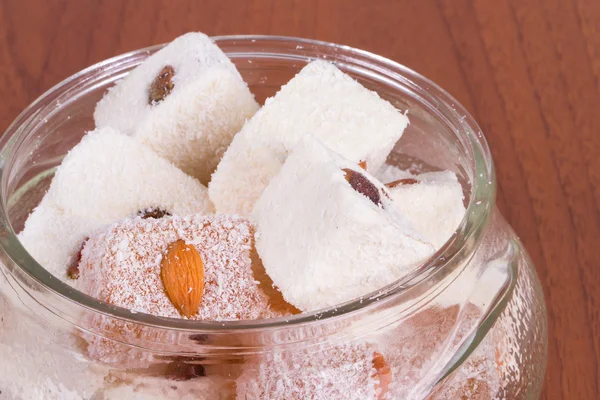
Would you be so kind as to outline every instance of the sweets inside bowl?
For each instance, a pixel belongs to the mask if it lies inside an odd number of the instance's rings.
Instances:
[[[416,272],[453,236],[465,215],[465,197],[459,179],[451,170],[413,174],[385,163],[394,146],[400,146],[411,116],[342,72],[335,64],[322,60],[311,61],[260,108],[232,62],[203,34],[186,34],[154,54],[110,89],[98,104],[94,116],[96,125],[64,159],[39,205],[28,218],[19,237],[32,256],[53,275],[82,292],[112,306],[155,316],[197,322],[251,322],[274,319],[283,324],[298,314],[306,314],[359,300]],[[200,387],[228,388],[231,397],[241,399],[392,399],[417,387],[432,366],[428,364],[446,344],[467,340],[469,331],[457,338],[452,331],[466,302],[458,302],[439,311],[427,307],[404,325],[388,328],[404,341],[397,344],[390,335],[366,339],[349,324],[339,328],[340,342],[286,349],[250,335],[246,343],[250,349],[229,368],[219,368],[203,357],[168,358],[145,351],[147,343],[172,340],[137,324],[98,316],[88,321],[92,332],[79,332],[80,357],[107,368],[99,371],[108,385],[97,390],[107,398],[201,398]],[[226,336],[202,345],[227,346],[235,340]],[[484,311],[476,308],[470,327],[474,327]],[[173,375],[187,382],[169,386]],[[419,347],[429,334],[432,348]],[[496,366],[483,364],[486,373]],[[174,347],[181,337],[173,334]]]
[[[258,105],[231,61],[208,37],[200,33],[189,33],[180,37],[150,57],[111,89],[97,105],[94,116],[97,127],[111,127],[135,138],[188,174],[195,177],[205,184],[210,180],[210,176],[234,136],[257,110]]]
[[[412,174],[392,166],[387,165],[377,173],[384,177],[386,186],[396,209],[407,217],[417,230],[427,237],[437,250],[441,248],[455,232],[465,215],[464,197],[462,187],[455,174],[449,171],[430,172],[417,175]]]
[[[378,352],[376,344],[366,343],[342,345],[329,348],[313,349],[309,352],[300,351],[292,353],[276,354],[265,357],[256,364],[248,366],[244,372],[236,381],[237,399],[263,399],[306,398],[323,399],[346,398],[351,393],[352,398],[371,399],[385,399],[388,395],[388,387],[392,378],[390,368],[382,354]]]
[[[273,97],[268,99],[263,107],[249,120],[235,137],[212,177],[209,187],[210,197],[218,212],[248,215],[252,212],[254,205],[269,182],[279,171],[289,153],[303,135],[310,134],[327,146],[355,163],[366,161],[369,171],[376,171],[385,161],[387,156],[402,134],[408,123],[406,116],[374,92],[368,90],[330,63],[323,61],[313,61],[305,67]]]
[[[115,224],[107,230],[87,240],[83,248],[79,265],[79,277],[76,284],[79,289],[103,301],[135,311],[165,317],[215,321],[269,318],[274,316],[269,307],[269,299],[260,289],[253,273],[251,254],[253,239],[253,229],[248,220],[242,217],[225,215],[205,216],[196,214],[185,217],[174,217],[151,218],[138,217]],[[183,295],[176,290],[177,279],[186,280]],[[196,257],[185,254],[194,252]]]
[[[271,181],[256,204],[252,215],[257,227],[257,249],[268,273],[287,301],[303,311],[316,310],[348,301],[386,286],[411,271],[434,252],[434,247],[412,227],[405,217],[398,212],[384,185],[356,164],[343,158],[309,135],[295,147],[278,174]]]
[[[19,234],[19,238],[31,255],[50,272],[64,280],[67,276],[67,265],[75,258],[84,240],[97,231],[119,220],[135,216],[150,209],[161,209],[170,214],[185,215],[196,213],[211,213],[214,208],[208,199],[206,187],[177,168],[135,140],[111,128],[99,128],[86,134],[82,141],[69,152],[57,170],[46,195],[26,221],[24,230]]]

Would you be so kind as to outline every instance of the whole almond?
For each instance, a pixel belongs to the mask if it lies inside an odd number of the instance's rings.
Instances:
[[[153,105],[157,104],[164,100],[172,91],[174,87],[173,78],[175,74],[174,67],[168,65],[163,68],[155,78],[151,84],[149,89],[148,98],[148,104]]]
[[[379,206],[382,206],[381,198],[379,189],[366,177],[362,174],[357,171],[350,169],[347,168],[343,169],[345,179],[351,186],[354,190],[370,199],[373,203]]]
[[[197,314],[202,300],[204,285],[204,266],[200,255],[194,246],[186,244],[183,240],[178,240],[170,244],[161,262],[161,278],[167,295],[173,304],[183,316],[189,318]]]

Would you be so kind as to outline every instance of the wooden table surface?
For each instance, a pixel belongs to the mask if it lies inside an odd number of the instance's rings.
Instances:
[[[525,244],[534,261],[544,287],[549,313],[549,358],[543,399],[600,399],[599,381],[600,329],[600,119],[600,0],[430,0],[374,1],[362,0],[286,1],[248,0],[181,1],[155,0],[124,1],[108,0],[0,0],[0,133],[5,129],[21,110],[50,87],[79,70],[101,60],[134,49],[168,41],[185,32],[197,29],[211,35],[254,33],[297,36],[341,43],[375,52],[409,66],[437,82],[466,106],[479,122],[488,139],[496,162],[499,188],[498,205]]]

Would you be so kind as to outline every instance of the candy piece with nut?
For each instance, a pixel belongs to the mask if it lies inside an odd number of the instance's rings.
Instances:
[[[426,238],[438,249],[442,247],[455,232],[466,213],[463,190],[455,174],[450,171],[430,172],[417,175],[413,175],[389,165],[387,169],[396,169],[394,173],[385,173],[388,178],[394,177],[385,184],[389,193],[394,201],[395,207],[409,219],[416,230]]]
[[[335,151],[354,162],[366,161],[371,172],[376,171],[384,162],[391,149],[400,137],[408,123],[408,119],[392,105],[364,87],[330,63],[323,61],[314,61],[305,67],[255,114],[234,139],[216,170],[209,185],[209,194],[219,212],[231,212],[248,215],[264,189],[280,169],[289,153],[302,136],[309,132]]]
[[[245,121],[257,111],[258,105],[232,62],[206,35],[199,33],[188,33],[178,38],[151,56],[114,86],[97,105],[94,116],[97,127],[110,126],[135,137],[143,143],[187,173],[197,178],[204,184],[208,183],[210,176],[233,137],[242,127]]]
[[[89,239],[83,249],[76,287],[84,293],[109,303],[132,311],[165,317],[215,321],[238,320],[250,320],[275,317],[283,315],[270,307],[270,298],[261,289],[254,275],[252,258],[253,242],[253,229],[249,221],[241,217],[228,215],[210,216],[195,215],[186,217],[165,217],[161,219],[128,219]],[[116,362],[140,358],[135,351],[105,339],[88,337],[90,357],[106,362]],[[144,333],[139,326],[115,323],[107,319],[100,318],[94,323],[109,332],[108,337],[120,342],[132,343],[144,337]]]
[[[345,399],[381,400],[386,398],[393,376],[385,356],[377,350],[377,346],[370,343],[350,343],[329,347],[312,347],[266,355],[261,358],[247,362],[243,374],[236,380],[237,399],[242,400],[258,399],[263,400],[308,399],[318,400]]]
[[[251,257],[253,242],[253,229],[249,221],[242,217],[229,215],[209,216],[194,215],[186,217],[165,217],[161,219],[132,218],[116,224],[106,231],[89,239],[83,249],[77,287],[89,295],[118,306],[137,312],[142,312],[158,316],[218,321],[225,320],[249,320],[272,316],[269,306],[269,299],[260,289],[254,277]]]
[[[409,222],[397,211],[383,185],[356,164],[343,158],[308,134],[295,148],[280,171],[265,190],[254,208],[253,217],[257,226],[256,246],[266,270],[287,301],[303,311],[315,310],[354,299],[381,288],[406,275],[434,252],[434,248],[412,229]]]
[[[132,138],[121,134],[110,128],[103,128],[90,132],[71,150],[57,170],[47,193],[39,205],[28,218],[19,237],[25,247],[39,263],[56,276],[71,282],[67,277],[67,273],[75,277],[77,271],[74,266],[83,242],[96,231],[121,219],[139,214],[147,218],[156,218],[167,214],[186,215],[197,213],[210,213],[214,210],[208,198],[206,188],[196,180],[185,174]]]

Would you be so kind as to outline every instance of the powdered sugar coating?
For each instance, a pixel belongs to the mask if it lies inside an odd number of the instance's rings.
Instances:
[[[261,193],[281,167],[290,151],[305,134],[312,134],[334,150],[355,163],[365,159],[370,171],[374,172],[380,167],[408,124],[408,118],[389,103],[361,85],[329,62],[318,60],[307,65],[274,96],[266,101],[264,106],[247,122],[228,148],[216,170],[209,185],[210,197],[219,212],[236,213],[249,216]]]
[[[175,215],[185,215],[197,213],[211,213],[213,209],[204,186],[135,140],[110,128],[102,128],[88,133],[66,156],[57,170],[46,195],[28,218],[19,238],[27,250],[46,270],[69,283],[73,282],[66,277],[66,266],[79,249],[83,240],[110,224],[149,208],[157,207],[167,210]]]
[[[322,346],[271,354],[253,363],[248,363],[243,374],[236,381],[237,400],[274,400],[297,399],[328,400],[334,399],[345,400],[373,400],[386,398],[381,383],[390,376],[380,376],[380,371],[376,370],[374,363],[376,349],[374,345],[362,342],[336,345],[328,347]]]
[[[110,229],[90,239],[83,248],[77,287],[84,292],[99,299],[130,310],[165,317],[182,318],[167,296],[160,276],[161,262],[163,255],[170,244],[180,239],[196,247],[203,261],[205,273],[205,287],[199,311],[192,319],[217,321],[226,320],[248,320],[272,317],[268,297],[261,292],[253,275],[250,255],[252,247],[252,229],[249,221],[241,217],[228,215],[212,216],[195,215],[187,217],[166,217],[158,220],[135,218],[116,224]]]
[[[139,66],[111,88],[97,106],[93,117],[98,127],[112,127],[133,136],[184,171],[206,184],[220,159],[234,136],[259,107],[250,91],[233,64],[211,39],[202,33],[192,32],[179,37],[159,51],[149,57]],[[148,105],[148,94],[151,83],[165,66],[171,66],[174,71],[172,92],[160,103]]]

